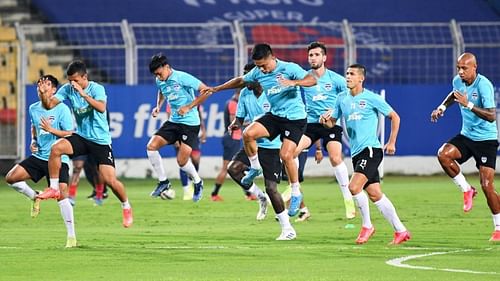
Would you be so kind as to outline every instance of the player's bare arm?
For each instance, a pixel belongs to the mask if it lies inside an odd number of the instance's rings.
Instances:
[[[322,114],[321,115],[319,119],[319,123],[323,125],[324,127],[328,128],[332,128],[336,123],[336,119],[332,117],[333,110],[331,109],[329,109]]]
[[[438,119],[443,116],[445,111],[447,108],[455,103],[455,99],[454,95],[455,91],[451,91],[446,97],[443,101],[436,109],[432,111],[431,116],[431,122],[437,122]]]
[[[210,95],[206,93],[209,93],[209,87],[202,83],[201,83],[199,88],[198,90],[200,93],[192,102],[183,106],[179,108],[178,112],[180,115],[184,115],[188,113],[192,108],[196,107],[205,102],[205,101]],[[206,94],[201,94],[204,93]]]
[[[41,118],[40,123],[40,128],[47,132],[52,134],[60,138],[71,135],[72,133],[72,131],[59,130],[54,128],[51,126],[51,122],[47,119],[45,118]]]
[[[31,133],[32,137],[31,138],[30,150],[33,154],[34,153],[38,151],[37,139],[36,130],[34,126],[31,126]]]
[[[486,108],[488,109],[478,107],[476,106],[471,102],[469,102],[466,93],[462,94],[458,92],[454,92],[454,101],[467,108],[470,110],[480,118],[489,122],[493,122],[496,121],[496,108]]]
[[[307,74],[303,79],[295,80],[289,80],[284,78],[280,79],[280,85],[287,87],[294,87],[299,86],[304,87],[308,87],[316,85],[317,82],[315,77],[313,75],[309,74]]]
[[[243,126],[244,120],[244,118],[235,117],[229,125],[228,127],[228,131],[238,130],[239,129]]]
[[[396,150],[396,144],[397,136],[399,131],[400,123],[400,118],[398,114],[394,111],[392,111],[388,116],[388,117],[391,121],[391,132],[387,143],[384,147],[384,151],[385,150],[387,154],[391,155],[395,154]]]
[[[155,109],[154,107],[151,114],[153,118],[156,118],[158,115],[165,100],[165,98],[162,94],[161,91],[158,91],[157,94],[157,101]]]
[[[104,113],[106,110],[106,103],[105,101],[97,100],[88,95],[78,83],[74,81],[70,81],[71,85],[80,95],[86,102],[96,110],[101,113]]]

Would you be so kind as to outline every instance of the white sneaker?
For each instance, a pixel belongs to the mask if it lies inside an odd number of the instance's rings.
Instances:
[[[310,212],[308,211],[302,212],[304,211],[300,211],[297,219],[295,219],[295,222],[303,222],[309,219],[311,216]]]
[[[292,240],[296,239],[297,236],[295,231],[293,228],[289,228],[287,229],[283,229],[280,235],[276,240],[280,241],[287,240]]]
[[[264,198],[259,198],[259,210],[256,217],[257,221],[261,221],[264,220],[267,214],[268,202],[266,198],[267,197],[262,197]]]

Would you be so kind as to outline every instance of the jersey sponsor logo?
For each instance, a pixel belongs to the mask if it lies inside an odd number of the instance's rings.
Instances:
[[[171,93],[173,94],[168,95],[168,101],[172,101],[177,99],[180,97],[176,94],[175,94]]]
[[[358,102],[359,106],[360,109],[364,109],[366,107],[367,103],[365,100],[361,100]]]
[[[332,90],[333,86],[331,83],[326,83],[324,86],[325,90],[330,91]]]
[[[271,87],[271,88],[267,90],[267,95],[272,95],[281,93],[282,89],[281,86],[275,86]]]
[[[355,112],[353,113],[348,116],[348,120],[346,121],[355,121],[360,120],[362,119],[362,115],[357,112]]]
[[[317,95],[313,96],[313,99],[311,100],[315,101],[326,100],[327,98],[328,97],[322,94],[324,93],[320,93]]]

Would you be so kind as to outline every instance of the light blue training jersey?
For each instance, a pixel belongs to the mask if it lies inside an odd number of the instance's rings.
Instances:
[[[301,96],[300,87],[284,87],[280,85],[279,80],[283,78],[291,80],[296,80],[303,79],[308,73],[298,65],[294,63],[277,60],[276,67],[271,73],[264,73],[257,67],[255,67],[249,72],[243,76],[244,82],[258,82],[260,83],[267,98],[271,105],[271,109],[270,111],[273,115],[293,120],[305,119],[306,117],[305,106]]]
[[[70,101],[70,105],[74,114],[76,122],[76,134],[88,140],[101,145],[111,145],[111,137],[108,124],[106,111],[101,113],[94,108],[68,83],[67,83],[60,87],[55,96],[58,100],[62,102],[67,99]],[[84,90],[84,92],[94,99],[100,101],[107,102],[107,96],[103,86],[90,80],[88,85]]]
[[[48,110],[43,107],[41,102],[39,101],[29,106],[29,116],[31,121],[31,125],[35,128],[37,138],[36,143],[38,148],[37,152],[33,153],[33,156],[45,161],[48,161],[50,155],[50,151],[53,144],[58,138],[58,137],[40,128],[42,118],[50,121],[51,125],[54,129],[68,131],[73,131],[74,128],[73,123],[73,119],[69,108],[61,102],[51,109]],[[62,155],[61,160],[64,163],[69,163],[69,157],[66,155]]]
[[[303,87],[306,104],[307,119],[307,123],[319,123],[319,118],[326,110],[334,108],[338,94],[347,90],[345,78],[333,71],[326,69],[325,73],[320,77],[316,77],[317,81],[317,85],[310,87]],[[311,69],[308,73],[312,74],[314,73]]]
[[[239,118],[243,118],[250,121],[250,122],[254,121],[269,111],[271,106],[265,94],[261,94],[258,99],[253,92],[245,87],[240,92],[237,108],[236,117]],[[267,138],[263,138],[257,139],[257,143],[258,147],[270,149],[280,149],[282,144],[280,138],[276,137],[275,139],[271,141]]]
[[[332,117],[338,120],[342,115],[345,119],[351,152],[351,156],[355,156],[367,147],[381,148],[381,144],[377,135],[378,119],[378,113],[382,113],[384,116],[388,116],[393,110],[391,106],[379,95],[372,92],[364,88],[362,92],[356,96],[352,96],[349,91],[343,92],[338,96],[335,108],[332,113]]]
[[[202,82],[190,74],[185,72],[172,69],[172,72],[166,81],[162,81],[156,78],[156,84],[158,88],[165,97],[171,108],[171,114],[169,120],[170,122],[194,126],[200,125],[200,120],[197,107],[193,107],[188,113],[183,116],[177,112],[179,108],[192,102],[196,98],[195,93],[199,88]]]
[[[468,100],[478,107],[487,109],[488,108],[496,108],[494,89],[492,84],[485,76],[478,74],[472,85],[468,86],[462,81],[458,75],[453,78],[453,90],[460,92],[462,94],[466,93]],[[474,113],[465,107],[460,106],[462,117],[462,128],[460,134],[474,141],[496,140],[498,137],[497,127],[496,122],[489,122],[479,117]]]

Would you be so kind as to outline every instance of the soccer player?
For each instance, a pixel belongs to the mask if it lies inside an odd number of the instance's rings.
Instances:
[[[6,176],[6,182],[16,190],[32,200],[32,205],[31,216],[36,217],[40,211],[40,199],[36,198],[37,192],[32,189],[25,181],[29,179],[37,183],[44,176],[49,182],[49,177],[48,162],[51,146],[57,139],[71,134],[73,129],[73,120],[69,108],[64,104],[59,104],[52,107],[47,107],[40,101],[29,106],[29,114],[31,121],[31,125],[32,139],[30,147],[32,155],[13,167]],[[74,224],[73,208],[67,196],[67,186],[69,178],[68,156],[64,155],[62,159],[63,164],[59,172],[59,186],[61,190],[60,197],[57,198],[62,217],[67,229],[67,240],[66,247],[76,247],[76,238]],[[58,85],[58,81],[53,75],[44,75],[38,81],[37,86],[37,90],[40,100],[52,97],[57,90]]]
[[[153,56],[149,65],[150,72],[156,77],[156,84],[158,88],[157,99],[157,103],[152,112],[153,117],[157,116],[164,101],[167,99],[171,107],[171,114],[169,118],[156,133],[152,136],[147,145],[147,153],[149,160],[158,176],[159,181],[156,188],[151,194],[152,197],[158,197],[164,191],[168,190],[171,186],[170,182],[167,178],[163,165],[161,156],[158,150],[162,147],[170,144],[179,143],[179,147],[177,155],[177,162],[180,168],[187,173],[189,177],[193,180],[194,185],[193,202],[197,202],[202,199],[203,182],[190,159],[190,157],[193,147],[197,147],[199,142],[198,135],[200,128],[200,121],[198,109],[193,103],[196,91],[202,91],[208,87],[198,79],[188,73],[174,69],[170,66],[166,56],[160,53]],[[187,106],[188,110],[181,113],[177,110],[182,106]]]
[[[192,147],[192,151],[190,155],[190,158],[196,170],[199,171],[199,167],[201,158],[201,144],[206,143],[206,129],[204,124],[203,113],[203,107],[200,105],[198,109],[200,120],[200,131],[198,136],[199,138],[198,146]],[[194,192],[192,184],[187,174],[183,170],[179,168],[179,174],[180,180],[183,190],[183,200],[187,201],[191,201],[193,197],[193,192]],[[177,141],[174,145],[176,156],[178,152],[180,144]],[[167,113],[169,117],[171,113],[171,109],[169,104],[167,104]]]
[[[281,233],[276,240],[292,240],[296,238],[296,232],[290,223],[289,217],[283,199],[277,189],[277,185],[279,184],[282,167],[279,155],[281,144],[280,139],[276,137],[272,140],[265,138],[257,139],[258,151],[260,162],[263,168],[264,179],[267,193],[274,209],[281,227]],[[268,112],[270,108],[270,104],[267,99],[266,95],[262,94],[263,90],[259,83],[255,82],[250,82],[247,87],[241,90],[236,117],[232,124],[230,125],[230,129],[238,129],[242,127],[246,119],[251,121]],[[249,170],[250,162],[243,148],[233,158],[229,164],[228,171],[230,175],[243,189],[247,190],[256,196],[259,201],[259,211],[256,218],[258,220],[263,220],[267,213],[267,200],[265,195],[255,183],[243,184],[241,180],[244,176],[244,172]]]
[[[270,104],[270,111],[260,118],[251,123],[244,131],[243,140],[245,151],[250,161],[251,167],[241,183],[247,185],[252,183],[254,178],[261,174],[262,170],[259,160],[256,140],[263,137],[273,139],[279,135],[282,140],[282,145],[280,151],[280,157],[285,165],[287,174],[291,183],[292,193],[290,209],[298,212],[302,197],[298,175],[297,165],[294,160],[294,153],[306,126],[306,115],[305,106],[300,94],[300,88],[316,85],[316,79],[309,73],[296,64],[279,60],[275,57],[269,44],[256,44],[252,50],[252,59],[256,66],[246,74],[232,79],[220,85],[208,89],[202,93],[208,94],[227,89],[240,88],[249,82],[259,82]]]
[[[222,139],[223,149],[223,161],[222,166],[220,171],[216,177],[213,190],[211,194],[211,201],[223,201],[223,198],[219,194],[220,189],[226,178],[228,165],[231,160],[235,154],[240,150],[241,144],[242,132],[240,128],[235,129],[230,131],[228,129],[229,125],[234,121],[237,109],[239,96],[240,96],[240,90],[238,89],[233,95],[230,100],[227,101],[224,108],[224,122],[225,130],[224,135]]]
[[[347,167],[342,158],[342,128],[338,119],[333,128],[326,128],[319,123],[319,119],[322,113],[326,110],[334,108],[337,97],[339,93],[347,90],[344,77],[326,68],[325,63],[327,59],[326,48],[323,43],[313,42],[308,47],[308,61],[311,67],[310,73],[317,79],[317,85],[310,87],[304,87],[304,96],[306,101],[307,117],[307,128],[298,145],[295,152],[296,158],[306,148],[310,148],[314,143],[321,139],[323,146],[328,153],[330,162],[334,169],[336,178],[344,199],[345,211],[345,215],[348,220],[354,218],[356,213],[353,199],[348,187],[349,179]],[[321,147],[317,147],[315,157],[317,162],[321,161],[323,155]]]
[[[391,132],[387,143],[384,148],[387,153],[392,155],[396,150],[395,146],[400,123],[400,118],[390,105],[378,95],[362,87],[366,72],[365,67],[359,63],[348,66],[346,73],[347,92],[342,92],[337,98],[335,108],[324,113],[320,118],[320,123],[329,128],[333,128],[339,118],[344,117],[348,135],[350,140],[351,154],[354,171],[349,184],[349,188],[361,214],[362,222],[362,228],[356,240],[357,244],[365,244],[374,233],[375,229],[371,222],[368,198],[374,203],[385,218],[392,226],[395,231],[394,238],[390,244],[400,244],[410,239],[410,234],[399,218],[392,203],[381,190],[378,168],[383,158],[383,149],[377,136],[378,114],[381,113],[391,119]],[[368,195],[363,192],[363,188]]]
[[[471,53],[464,53],[458,57],[457,64],[458,75],[454,77],[452,84],[453,90],[431,114],[431,121],[436,122],[444,113],[447,108],[455,103],[459,104],[462,117],[462,128],[459,134],[443,144],[438,151],[438,159],[443,169],[463,193],[463,212],[469,212],[472,208],[476,190],[470,185],[461,172],[460,165],[472,157],[475,159],[479,173],[481,186],[493,217],[494,231],[489,241],[500,242],[500,198],[494,187],[494,181],[498,143],[498,135],[496,123],[496,105],[493,85],[486,77],[478,73],[476,57]]]
[[[58,198],[60,193],[58,176],[61,166],[61,156],[65,154],[72,158],[81,155],[91,155],[99,166],[99,173],[106,184],[110,187],[121,202],[123,219],[122,223],[124,227],[130,227],[133,222],[132,209],[128,199],[124,185],[116,178],[115,162],[111,145],[111,138],[106,113],[106,107],[107,97],[103,86],[93,81],[88,80],[86,65],[82,61],[76,60],[69,64],[66,72],[69,83],[64,84],[53,97],[44,99],[44,105],[55,105],[68,99],[74,114],[77,126],[77,132],[56,141],[52,147],[49,159],[49,166],[50,186],[42,193],[37,196],[42,199]]]

